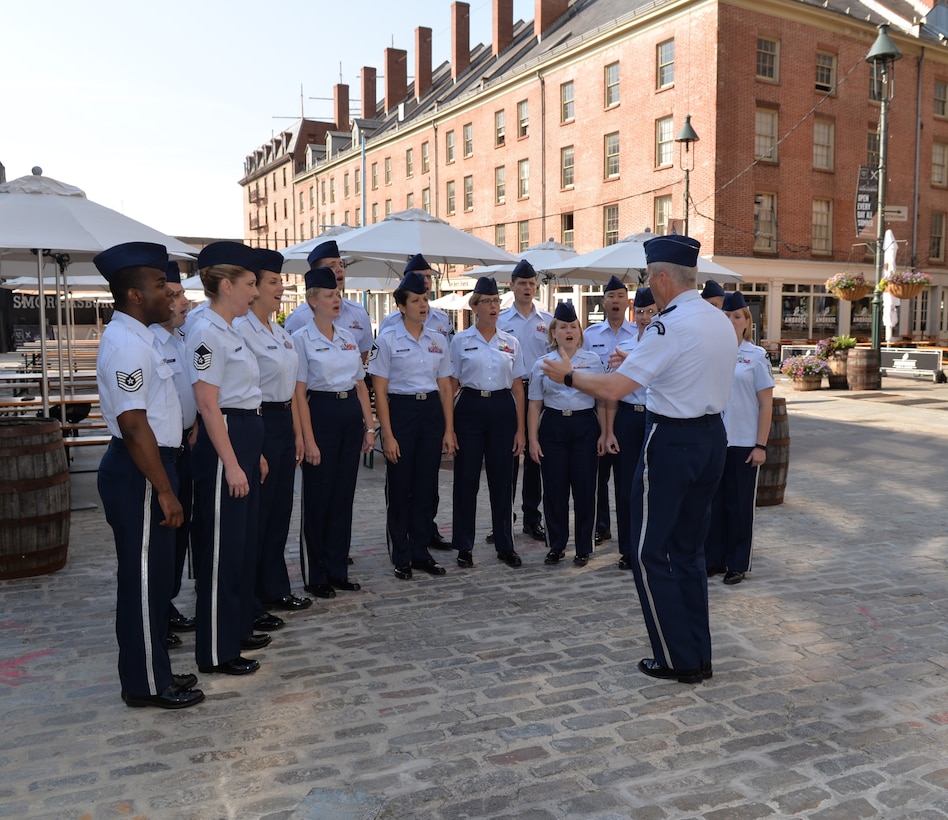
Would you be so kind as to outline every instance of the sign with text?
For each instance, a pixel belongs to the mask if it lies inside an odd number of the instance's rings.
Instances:
[[[856,231],[857,235],[862,235],[864,230],[873,225],[878,205],[878,169],[867,166],[860,166],[856,197],[855,214]]]
[[[911,348],[882,348],[880,352],[880,366],[886,376],[913,376],[932,377],[942,369],[942,353],[940,349],[932,350],[927,350]]]

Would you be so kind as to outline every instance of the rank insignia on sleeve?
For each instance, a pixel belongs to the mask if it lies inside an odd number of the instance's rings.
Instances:
[[[379,352],[379,348],[377,344],[373,344],[373,345],[369,354],[368,361],[374,361],[377,357]]]
[[[120,389],[127,392],[135,392],[142,388],[144,382],[142,369],[141,368],[131,373],[124,373],[120,371],[116,371],[117,384]]]
[[[654,330],[660,335],[665,335],[666,331],[664,324],[656,319],[653,319],[647,327],[647,330]]]
[[[196,370],[202,371],[206,370],[210,367],[212,360],[212,351],[206,344],[202,343],[195,349],[194,354],[193,363]]]

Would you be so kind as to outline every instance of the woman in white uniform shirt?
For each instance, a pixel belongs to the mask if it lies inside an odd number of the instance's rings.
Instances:
[[[725,585],[739,584],[751,568],[752,544],[758,470],[766,459],[766,449],[771,423],[774,382],[770,363],[765,351],[751,342],[752,317],[741,292],[726,294],[722,309],[733,324],[739,343],[733,384],[727,406],[723,415],[728,440],[724,472],[712,505],[710,526],[705,545],[705,560],[709,577],[723,571]]]
[[[297,400],[304,411],[300,413],[304,447],[302,502],[303,537],[301,560],[305,589],[320,598],[334,598],[336,590],[357,591],[361,586],[349,580],[347,575],[352,523],[352,511],[360,454],[371,451],[374,441],[374,426],[361,356],[355,337],[348,330],[333,326],[340,313],[342,299],[333,272],[328,268],[313,268],[305,276],[307,302],[313,310],[313,320],[292,335],[299,359],[296,390]]]

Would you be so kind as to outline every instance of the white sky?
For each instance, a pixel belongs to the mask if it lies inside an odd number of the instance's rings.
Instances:
[[[154,4],[133,0],[11,0],[2,4],[3,41],[0,50],[0,158],[9,180],[30,174],[35,164],[48,176],[82,188],[90,199],[172,235],[242,238],[241,179],[245,156],[299,116],[302,84],[306,117],[331,120],[333,84],[348,83],[352,100],[359,98],[358,73],[363,65],[374,66],[382,76],[383,49],[393,45],[409,53],[409,78],[414,72],[414,28],[427,25],[433,32],[433,67],[450,58],[450,0],[280,0],[169,0]],[[471,0],[471,45],[491,40],[492,0]],[[534,0],[514,0],[514,20],[534,18]],[[357,115],[361,103],[351,102],[350,112]]]

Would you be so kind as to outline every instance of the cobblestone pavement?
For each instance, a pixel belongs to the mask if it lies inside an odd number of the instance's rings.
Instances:
[[[948,530],[945,511],[948,387],[886,378],[882,393],[792,392],[778,380],[778,394],[787,397],[792,440],[786,503],[758,510],[754,573],[737,587],[709,584],[715,659],[713,679],[694,686],[654,681],[636,672],[636,661],[650,653],[630,573],[616,570],[616,544],[608,541],[586,568],[543,565],[544,547],[520,536],[524,567],[510,570],[479,543],[473,570],[457,569],[451,553],[438,553],[449,574],[404,582],[393,578],[383,541],[382,460],[360,471],[351,574],[364,588],[292,616],[258,657],[262,670],[247,677],[201,676],[207,702],[184,712],[126,708],[119,698],[114,631],[114,555],[110,533],[98,508],[74,511],[69,563],[55,575],[0,583],[0,817],[61,818],[591,818],[931,818],[948,816]],[[76,473],[73,486],[78,508],[95,500],[93,473]],[[194,671],[193,636],[184,635],[185,646],[172,654],[178,672]],[[440,522],[450,524],[450,471],[442,471]],[[487,533],[486,488],[482,488],[479,534]],[[299,580],[298,559],[290,545],[291,576]],[[181,610],[192,610],[191,583]]]

